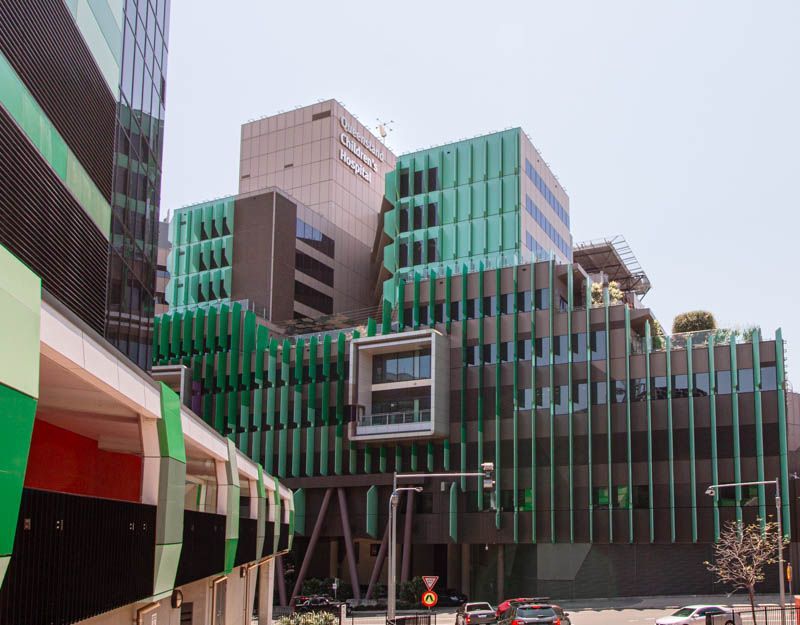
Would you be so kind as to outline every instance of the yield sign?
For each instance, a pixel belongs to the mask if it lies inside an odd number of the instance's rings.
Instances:
[[[422,578],[424,583],[426,587],[429,591],[433,589],[437,582],[440,576],[423,576]]]

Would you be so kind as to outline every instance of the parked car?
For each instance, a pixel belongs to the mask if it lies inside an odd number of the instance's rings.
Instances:
[[[467,602],[458,611],[456,617],[456,625],[482,625],[488,623],[496,623],[496,614],[494,608],[487,602]]]
[[[328,612],[338,616],[343,602],[336,601],[324,596],[313,596],[301,603],[297,603],[295,607],[295,612],[299,613],[314,612]],[[346,609],[349,616],[350,608],[349,604]]]
[[[656,620],[656,625],[702,625],[708,615],[717,618],[711,619],[716,623],[722,622],[722,624],[732,623],[735,625],[741,625],[741,616],[729,608],[717,605],[691,605],[680,608],[669,616],[662,617]],[[725,615],[729,618],[723,619],[721,615]]]
[[[443,591],[436,591],[439,597],[437,606],[460,606],[467,602],[468,597],[463,593],[454,589],[447,589]]]
[[[571,621],[569,617],[570,616],[568,612],[564,611],[562,607],[555,604],[550,604],[553,609],[555,610],[556,614],[559,618],[561,625],[571,625]]]
[[[497,619],[499,620],[503,618],[505,613],[512,607],[523,603],[547,602],[548,598],[540,597],[523,597],[519,598],[506,599],[497,606],[496,613]]]
[[[553,605],[549,604],[533,603],[522,603],[517,605],[513,605],[506,612],[501,622],[505,625],[561,625],[561,620]]]

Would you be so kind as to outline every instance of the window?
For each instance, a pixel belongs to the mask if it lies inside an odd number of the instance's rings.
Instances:
[[[422,241],[415,241],[413,248],[413,265],[419,265],[423,263],[422,256]]]
[[[514,306],[515,294],[510,293],[500,295],[500,314],[504,315],[507,314],[514,314]]]
[[[438,167],[432,167],[428,169],[428,181],[427,192],[435,191],[439,189],[438,178]]]
[[[414,186],[413,190],[414,194],[419,194],[424,192],[423,185],[423,171],[416,171],[414,174]]]
[[[536,289],[535,293],[534,304],[536,310],[545,310],[549,309],[549,288],[544,288],[542,289]]]
[[[400,172],[399,189],[399,197],[403,198],[409,196],[409,173],[407,169]]]
[[[606,383],[601,381],[596,382],[592,382],[591,385],[592,405],[603,405],[607,403]]]
[[[586,333],[578,333],[572,335],[572,344],[573,362],[580,362],[586,360]]]
[[[317,280],[330,287],[334,287],[334,270],[330,267],[310,256],[300,251],[295,251],[295,267],[301,272]]]
[[[399,220],[398,229],[400,233],[407,232],[409,229],[409,208],[405,206],[399,208]]]
[[[404,242],[399,245],[399,253],[398,266],[401,268],[409,267],[408,247],[407,243]]]
[[[754,383],[753,368],[738,369],[738,392],[754,392]]]
[[[444,303],[438,303],[433,306],[434,318],[434,323],[444,323],[444,311],[445,307]]]
[[[430,350],[421,350],[413,352],[404,352],[393,354],[381,354],[373,357],[373,384],[386,383],[423,379],[429,379],[431,375],[431,361]]]
[[[517,307],[519,312],[530,312],[531,308],[532,299],[530,291],[523,291],[517,293]]]
[[[550,387],[540,387],[535,390],[536,406],[537,409],[548,408],[550,407]]]
[[[497,347],[495,343],[491,343],[483,345],[483,362],[486,364],[495,364],[497,361]]]
[[[473,298],[466,301],[466,319],[473,319],[477,318],[478,314],[477,305],[477,299]]]
[[[631,380],[631,401],[646,401],[647,397],[647,378],[636,378]]]
[[[457,321],[461,320],[461,315],[460,308],[461,310],[460,302],[451,302],[450,307],[450,315],[451,321]]]
[[[673,397],[688,397],[688,376],[685,374],[672,375],[672,393]]]
[[[591,360],[602,360],[606,359],[606,334],[605,330],[599,330],[590,332],[590,338]]]
[[[612,395],[612,403],[625,403],[627,399],[627,393],[626,382],[623,380],[612,380],[612,387],[614,391]]]
[[[698,397],[708,396],[710,392],[709,379],[709,373],[705,372],[706,373],[695,373],[693,376],[693,396]]]
[[[554,364],[563,364],[568,362],[569,353],[568,346],[568,341],[569,337],[566,335],[553,336],[553,342]]]
[[[427,227],[434,227],[439,225],[438,214],[438,203],[429,203],[427,206]]]
[[[427,305],[419,305],[419,325],[428,325],[429,321],[429,314]]]
[[[568,304],[567,300],[560,296],[559,299],[559,308],[560,312],[566,312],[568,309]]]
[[[496,316],[496,306],[497,300],[496,296],[485,296],[483,299],[483,312],[484,316]]]
[[[474,345],[472,346],[467,346],[465,349],[466,355],[465,353],[466,364],[469,366],[475,366],[480,364],[481,349],[481,345]]]
[[[413,308],[409,307],[403,309],[403,326],[410,329],[413,325]]]
[[[573,413],[586,412],[588,409],[588,384],[584,381],[582,382],[573,382]]]
[[[730,371],[716,371],[716,394],[731,394],[732,390],[731,373]]]
[[[424,227],[423,218],[423,205],[415,205],[413,208],[413,229],[415,230],[420,229]]]
[[[326,235],[322,234],[320,231],[298,218],[296,221],[296,238],[306,244],[334,259],[335,245],[334,240]]]
[[[330,297],[305,284],[295,280],[294,285],[294,300],[324,314],[331,314],[333,311],[333,299]]]
[[[529,388],[519,388],[518,391],[518,408],[521,410],[530,410],[532,407],[533,393],[533,389]]]
[[[427,244],[427,263],[434,263],[439,262],[438,245],[437,247],[438,239],[428,239]]]
[[[651,378],[651,395],[652,399],[667,399],[667,381],[666,376],[656,376]]]
[[[517,345],[517,349],[518,359],[527,361],[531,360],[531,353],[532,343],[530,338],[526,339],[519,339]]]
[[[535,366],[542,366],[549,365],[549,360],[550,342],[549,337],[541,337],[535,339],[535,353],[536,357]]]
[[[649,485],[635,485],[633,492],[633,507],[637,509],[648,509],[650,505],[649,489]]]
[[[761,366],[761,390],[766,391],[777,390],[777,377],[775,365]]]
[[[568,389],[567,385],[562,385],[560,386],[554,386],[553,389],[554,411],[556,415],[561,415],[568,414]]]

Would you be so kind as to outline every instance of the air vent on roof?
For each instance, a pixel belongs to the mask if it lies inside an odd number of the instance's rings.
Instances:
[[[331,112],[330,108],[329,110],[318,113],[312,115],[312,121],[314,121],[330,117],[331,113]]]

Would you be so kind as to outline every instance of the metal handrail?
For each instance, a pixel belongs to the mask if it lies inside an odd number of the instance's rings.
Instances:
[[[416,423],[423,423],[431,421],[431,412],[429,408],[424,410],[383,413],[378,413],[359,416],[357,422],[357,426],[376,426],[381,425],[385,426],[394,425]]]

